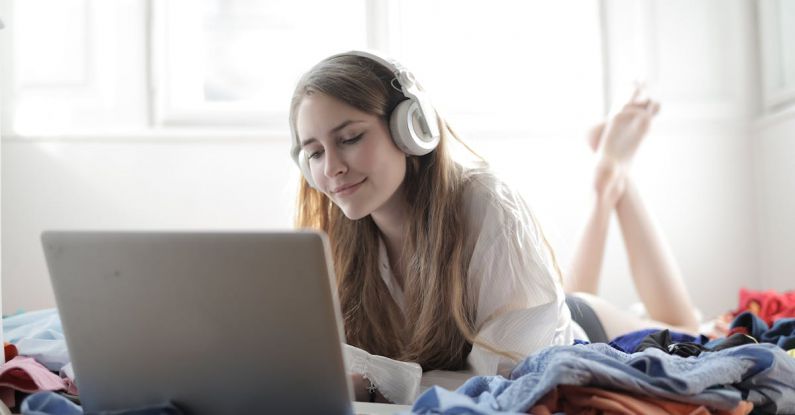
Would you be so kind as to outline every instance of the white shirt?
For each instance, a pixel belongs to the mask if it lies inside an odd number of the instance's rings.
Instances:
[[[468,274],[468,292],[475,305],[475,328],[478,338],[502,350],[527,356],[547,346],[572,344],[576,332],[579,338],[582,331],[572,321],[563,290],[551,258],[551,254],[543,239],[530,210],[520,196],[490,173],[484,172],[474,176],[464,193],[469,229],[466,242],[472,251]],[[467,359],[469,370],[461,372],[430,371],[423,376],[420,366],[415,363],[399,362],[379,356],[374,356],[352,346],[345,346],[347,368],[350,372],[363,374],[374,383],[385,397],[396,403],[409,404],[414,401],[421,388],[436,382],[453,389],[472,375],[508,375],[516,362],[474,345]],[[379,249],[379,269],[383,280],[398,306],[405,310],[404,295],[391,270],[385,246],[382,240]]]

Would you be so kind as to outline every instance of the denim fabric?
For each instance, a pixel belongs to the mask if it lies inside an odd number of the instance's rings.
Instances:
[[[761,335],[760,342],[770,343],[775,344],[785,350],[789,350],[795,348],[795,318],[786,318],[777,320],[770,329]]]
[[[59,394],[52,392],[38,392],[27,397],[22,403],[20,410],[23,415],[83,415],[82,408]]]
[[[624,353],[604,344],[549,347],[526,359],[515,368],[509,379],[496,376],[471,378],[454,393],[438,387],[431,388],[418,398],[411,410],[416,413],[434,413],[453,414],[465,412],[479,414],[514,413],[526,412],[531,406],[557,385],[563,384],[605,387],[633,394],[652,396],[727,410],[734,408],[742,398],[751,401],[758,410],[789,413],[795,411],[795,386],[790,383],[795,377],[795,360],[776,346],[765,344],[751,344],[686,358],[669,355],[655,348],[633,354]]]
[[[22,404],[21,409],[22,415],[84,415],[82,408],[61,395],[51,392],[40,392],[29,396]],[[171,403],[164,403],[162,404],[138,409],[106,411],[88,414],[89,415],[179,415],[184,413]]]
[[[795,348],[795,318],[783,318],[775,321],[771,328],[757,315],[750,312],[743,312],[734,319],[730,326],[730,330],[746,333],[761,343],[769,343],[774,344],[785,350],[789,350]],[[709,341],[706,346],[711,349],[717,347],[726,341],[726,337]]]

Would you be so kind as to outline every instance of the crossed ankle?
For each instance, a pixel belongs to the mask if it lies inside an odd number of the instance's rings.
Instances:
[[[601,159],[596,168],[594,183],[594,188],[597,198],[601,204],[605,204],[611,207],[614,206],[623,195],[626,188],[626,184],[628,175],[627,169],[621,163],[605,162]]]

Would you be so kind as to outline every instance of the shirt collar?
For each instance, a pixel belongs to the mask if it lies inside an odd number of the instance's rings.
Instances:
[[[405,315],[405,300],[404,293],[395,279],[391,269],[385,244],[380,236],[378,237],[379,244],[379,250],[378,267],[381,277],[388,289],[392,297]]]

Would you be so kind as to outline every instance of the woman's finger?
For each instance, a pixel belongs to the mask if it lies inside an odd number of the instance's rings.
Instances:
[[[624,109],[632,109],[632,108],[636,109],[647,110],[649,106],[652,101],[650,98],[647,98],[643,100],[637,100],[633,102],[629,102],[625,104]]]
[[[659,102],[650,100],[646,108],[647,112],[652,116],[654,116],[659,112],[660,106]]]
[[[641,84],[640,83],[636,83],[632,94],[630,98],[627,103],[627,105],[629,105],[633,104],[637,101],[641,94],[643,88]]]

